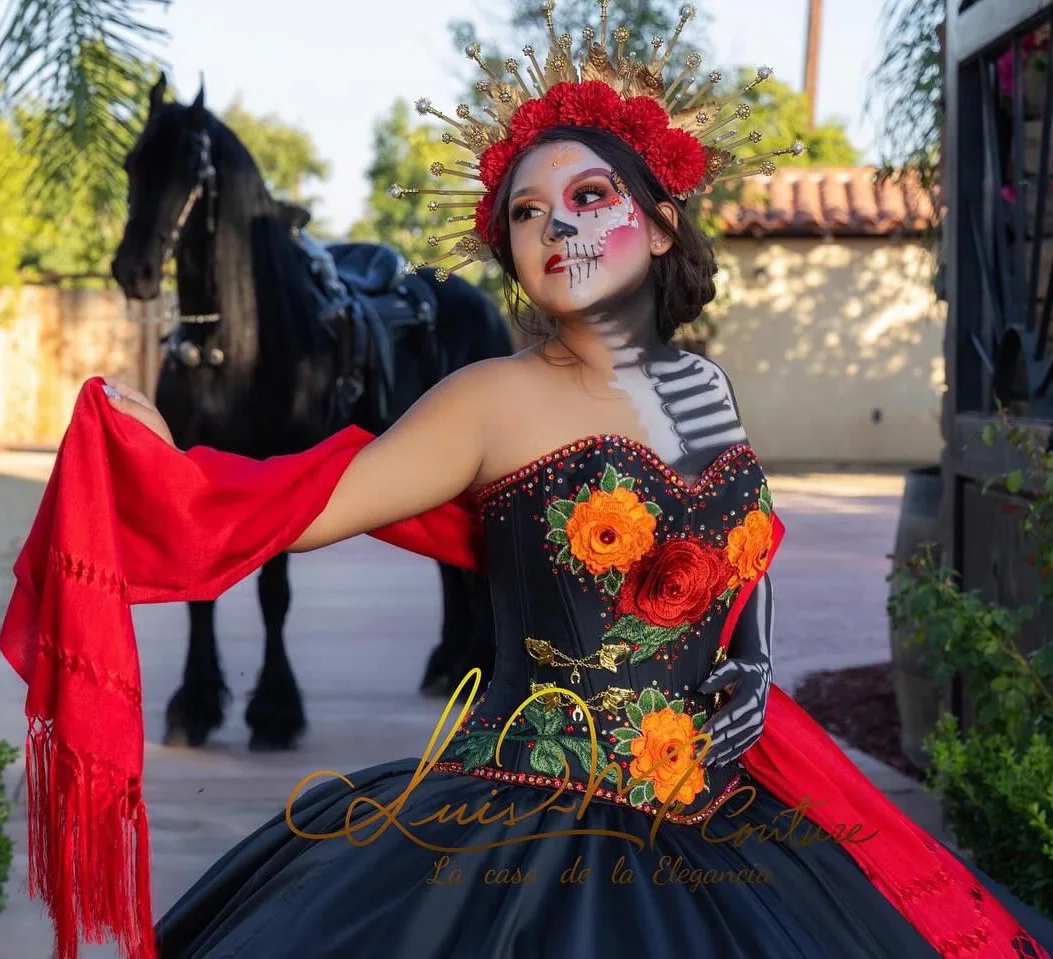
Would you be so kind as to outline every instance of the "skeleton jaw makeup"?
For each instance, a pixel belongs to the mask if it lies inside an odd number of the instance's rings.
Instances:
[[[512,253],[520,283],[535,306],[556,317],[588,314],[592,308],[609,308],[611,304],[637,290],[651,269],[652,228],[621,180],[606,161],[581,143],[564,142],[541,145],[527,155],[516,171],[511,187],[509,226]]]

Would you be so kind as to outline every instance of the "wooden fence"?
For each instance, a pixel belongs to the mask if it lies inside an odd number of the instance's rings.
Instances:
[[[156,383],[160,358],[160,338],[167,329],[169,302],[160,300],[150,304],[128,303],[119,290],[66,288],[34,285],[0,291],[0,448],[53,448],[59,443],[68,423],[77,396],[85,380],[94,375],[116,374],[151,396]]]

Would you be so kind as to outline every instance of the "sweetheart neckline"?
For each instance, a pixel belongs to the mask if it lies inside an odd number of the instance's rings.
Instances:
[[[729,459],[746,451],[754,452],[750,442],[739,442],[723,450],[710,464],[706,466],[694,481],[688,481],[662,458],[653,447],[625,434],[615,433],[598,433],[583,436],[541,454],[522,466],[514,469],[478,488],[472,495],[476,504],[481,505],[499,490],[536,472],[540,467],[571,454],[581,452],[592,446],[601,446],[608,442],[620,444],[641,454],[659,468],[666,480],[691,495],[695,495],[705,489],[714,473],[723,467]]]

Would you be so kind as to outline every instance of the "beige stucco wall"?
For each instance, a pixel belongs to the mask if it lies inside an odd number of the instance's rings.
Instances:
[[[749,436],[764,461],[860,464],[891,464],[936,462],[941,444],[938,415],[943,385],[942,337],[945,311],[932,292],[928,249],[916,239],[856,238],[827,241],[818,238],[753,240],[727,237],[719,242],[720,291],[715,317],[719,330],[708,352],[730,375]]]

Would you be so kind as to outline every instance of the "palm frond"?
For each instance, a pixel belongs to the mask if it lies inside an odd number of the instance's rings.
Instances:
[[[24,149],[36,163],[30,183],[33,198],[93,166],[91,189],[107,195],[122,191],[121,162],[140,125],[149,65],[154,61],[153,51],[167,36],[166,32],[146,22],[146,12],[168,4],[171,0],[11,0],[0,20],[0,111],[16,123]],[[75,156],[92,162],[70,162]]]

